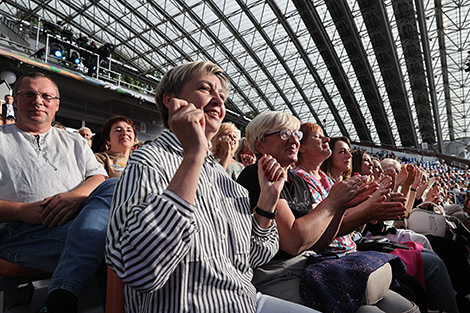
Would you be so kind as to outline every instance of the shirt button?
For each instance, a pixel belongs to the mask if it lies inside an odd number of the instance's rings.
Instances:
[[[219,237],[223,240],[227,239],[226,238],[226,235],[224,234],[223,234]]]

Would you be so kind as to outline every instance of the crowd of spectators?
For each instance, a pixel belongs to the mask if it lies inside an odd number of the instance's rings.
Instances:
[[[73,133],[54,119],[60,100],[58,87],[52,79],[40,73],[30,73],[18,80],[13,96],[6,95],[3,111],[16,119],[17,125],[5,125],[7,120],[0,115],[0,143],[20,152],[19,157],[3,148],[0,152],[0,184],[0,257],[30,267],[54,273],[46,302],[40,312],[76,313],[79,299],[94,277],[103,273],[104,265],[109,265],[125,283],[126,312],[352,312],[427,312],[428,308],[454,313],[470,311],[468,304],[470,269],[467,262],[468,246],[453,239],[435,239],[407,230],[397,230],[399,222],[420,200],[432,202],[458,217],[464,226],[470,226],[470,170],[461,170],[440,162],[411,157],[398,157],[394,152],[385,150],[370,154],[359,148],[352,150],[350,141],[344,137],[328,139],[318,125],[300,122],[297,118],[282,112],[263,112],[250,122],[242,139],[234,123],[223,123],[229,82],[223,70],[210,62],[199,61],[181,65],[167,72],[157,88],[156,102],[164,123],[164,132],[154,141],[138,142],[134,121],[124,115],[112,116],[95,135],[87,126]],[[388,238],[408,238],[400,248],[414,254],[359,251],[359,239],[369,231]],[[30,234],[35,234],[35,246],[25,239]],[[379,272],[382,278],[372,283],[371,275]],[[31,189],[26,198],[24,189]],[[393,227],[389,220],[398,221]]]
[[[425,160],[421,155],[411,156],[398,156],[392,151],[383,150],[373,153],[369,153],[371,157],[374,157],[381,161],[385,159],[392,159],[397,161],[401,164],[411,164],[424,172],[429,180],[438,187],[443,204],[458,204],[463,207],[468,214],[470,214],[470,186],[470,169],[463,169],[449,165],[444,162],[437,159],[433,160]],[[357,148],[352,150],[366,152],[366,149]]]

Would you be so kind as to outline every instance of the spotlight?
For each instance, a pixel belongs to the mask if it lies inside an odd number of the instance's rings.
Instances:
[[[61,33],[62,37],[63,40],[68,42],[71,43],[73,42],[73,33],[71,29],[67,30],[63,29]]]
[[[50,34],[52,36],[56,36],[56,35],[59,31],[59,27],[56,25],[50,22],[44,20],[42,21],[43,27],[43,31],[44,35]]]
[[[93,72],[97,69],[97,56],[87,53],[84,57],[83,62],[84,66],[88,69],[88,75],[90,75],[91,76]]]
[[[83,36],[82,36],[78,38],[77,41],[76,40],[78,46],[82,48],[86,49],[88,45],[88,38],[87,38]]]
[[[76,50],[73,48],[69,48],[68,53],[68,60],[72,62],[77,65],[81,63],[80,53]]]
[[[103,58],[107,58],[110,57],[114,50],[114,45],[110,43],[106,43],[99,48],[98,52]]]
[[[62,58],[64,53],[64,47],[60,44],[56,42],[51,42],[50,46],[51,52],[51,54],[57,57],[58,58]]]

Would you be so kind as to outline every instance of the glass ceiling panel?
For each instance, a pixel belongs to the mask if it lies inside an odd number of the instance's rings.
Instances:
[[[115,52],[124,64],[138,69],[144,73],[153,73],[167,70],[173,66],[190,60],[209,59],[221,65],[227,72],[233,83],[230,98],[241,113],[251,115],[254,107],[260,112],[268,110],[271,105],[278,110],[290,112],[289,104],[304,122],[315,122],[314,113],[324,126],[327,134],[333,136],[342,135],[340,126],[331,111],[330,106],[336,108],[341,122],[352,140],[359,140],[358,135],[341,95],[306,25],[292,0],[243,0],[239,1],[191,0],[153,0],[149,1],[133,0],[68,1],[58,0],[47,1],[3,0],[0,4],[0,14],[13,18],[32,11],[33,16],[56,23],[66,21],[63,26],[72,29],[77,37],[83,34],[100,45],[109,42],[115,44]],[[442,1],[443,41],[439,42],[438,22],[434,0],[424,0],[426,23],[428,30],[432,74],[436,88],[437,106],[444,139],[467,137],[470,127],[470,107],[469,72],[464,71],[466,59],[470,50],[470,1]],[[314,0],[313,4],[320,18],[323,27],[345,74],[355,99],[371,133],[373,142],[380,143],[370,110],[354,69],[338,32],[324,1]],[[356,0],[347,0],[364,49],[396,144],[401,145],[397,124],[394,117],[381,69],[377,60],[362,13]],[[405,59],[391,0],[382,0],[385,5],[398,58],[400,64],[413,121],[418,120]],[[274,14],[273,6],[279,10],[281,20]],[[416,128],[418,139],[422,138],[420,131]],[[294,37],[286,30],[285,25],[289,27]],[[419,40],[422,38],[416,22]],[[420,45],[418,53],[423,53]]]

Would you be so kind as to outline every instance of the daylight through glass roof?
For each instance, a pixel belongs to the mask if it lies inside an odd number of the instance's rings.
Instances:
[[[73,31],[76,37],[84,36],[100,44],[111,43],[115,46],[114,54],[124,65],[137,69],[140,76],[160,78],[172,66],[200,59],[213,61],[226,70],[232,85],[227,105],[232,120],[245,125],[252,118],[265,110],[277,110],[293,114],[304,122],[313,122],[321,125],[329,136],[347,136],[354,141],[394,146],[419,147],[425,141],[437,151],[441,150],[444,141],[467,138],[469,130],[469,85],[470,62],[466,65],[469,54],[470,1],[422,0],[383,0],[379,1],[353,0],[228,0],[222,1],[202,0],[122,0],[76,1],[3,0],[0,4],[0,14],[9,18],[28,23],[38,20],[51,22]]]

